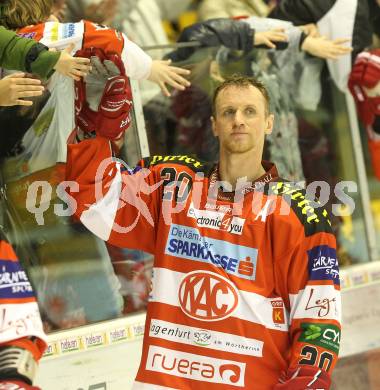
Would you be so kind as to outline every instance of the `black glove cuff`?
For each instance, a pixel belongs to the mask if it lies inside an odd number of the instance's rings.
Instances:
[[[48,50],[48,47],[40,43],[36,43],[29,51],[26,56],[25,61],[25,68],[28,73],[32,73],[32,63],[38,58],[39,54],[43,51]]]

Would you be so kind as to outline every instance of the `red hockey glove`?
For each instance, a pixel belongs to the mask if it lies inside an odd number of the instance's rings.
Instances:
[[[360,119],[366,125],[370,125],[374,122],[376,115],[380,115],[380,96],[372,97],[368,96],[364,88],[365,87],[370,89],[376,86],[380,79],[380,49],[374,49],[374,50],[362,52],[357,57],[348,80],[348,86],[356,102]]]
[[[83,57],[87,57],[91,59],[92,71],[86,78],[75,82],[75,101],[76,121],[77,127],[85,133],[89,133],[96,132],[96,134],[112,140],[120,138],[130,125],[130,113],[132,105],[132,95],[128,77],[126,75],[124,65],[119,55],[112,53],[105,53],[100,49],[91,48],[78,51],[75,55]]]
[[[38,387],[29,385],[24,382],[19,381],[7,380],[1,380],[0,383],[0,390],[42,390]]]
[[[317,367],[311,366],[298,366],[297,368],[288,370],[288,372],[280,379],[280,383],[274,386],[273,390],[329,390],[331,385],[331,381],[330,377],[326,372],[322,370]]]

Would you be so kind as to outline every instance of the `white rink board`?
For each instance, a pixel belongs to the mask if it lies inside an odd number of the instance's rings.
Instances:
[[[138,368],[141,354],[143,328],[145,320],[145,314],[138,314],[115,320],[49,335],[49,348],[41,362],[36,380],[36,384],[44,390],[130,390]],[[380,261],[374,263],[343,270],[341,277],[342,285],[343,327],[340,358],[355,355],[364,351],[380,347],[380,337],[378,333],[380,318]],[[75,344],[75,349],[66,346]]]
[[[136,374],[140,360],[142,347],[142,326],[145,320],[145,313],[121,319],[53,334],[49,336],[49,346],[54,346],[55,354],[45,357],[41,361],[35,384],[39,386],[44,390],[130,390]],[[73,340],[80,338],[84,339],[90,335],[104,334],[115,329],[121,329],[123,326],[128,332],[128,338],[113,343],[109,338],[105,337],[103,345],[87,347],[82,343],[81,348],[76,351],[70,351],[62,352],[59,347],[55,348],[54,344],[58,344],[64,340]]]
[[[68,356],[56,359],[48,360],[41,363],[39,372],[36,383],[44,390],[130,390],[137,371],[141,353],[142,339],[122,344],[107,347],[100,350],[82,352],[75,356]]]

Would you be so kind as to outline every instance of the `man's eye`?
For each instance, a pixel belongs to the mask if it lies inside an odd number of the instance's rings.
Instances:
[[[224,111],[223,114],[225,116],[230,116],[234,114],[234,110],[232,109],[228,109]]]
[[[252,108],[247,108],[245,111],[247,115],[252,115],[256,114],[256,110]]]

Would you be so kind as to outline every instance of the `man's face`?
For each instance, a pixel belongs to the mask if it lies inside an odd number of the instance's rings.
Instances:
[[[261,159],[263,149],[265,134],[270,134],[273,126],[273,115],[267,115],[266,110],[266,101],[260,90],[252,86],[243,87],[229,86],[222,90],[218,95],[216,100],[215,115],[212,119],[213,130],[213,134],[219,138],[221,152],[225,151],[238,154],[245,153],[250,151],[260,156]]]

